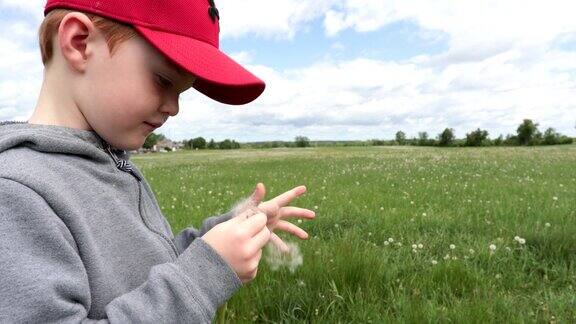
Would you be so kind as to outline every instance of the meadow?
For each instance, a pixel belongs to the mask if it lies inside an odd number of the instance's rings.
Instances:
[[[284,240],[297,243],[302,255],[302,263],[298,268],[282,267],[275,269],[264,253],[256,279],[237,292],[217,313],[216,322],[306,323],[462,322],[471,323],[576,322],[576,145],[559,146],[517,148],[505,147],[483,148],[362,147],[211,151],[184,151],[160,154],[133,155],[132,160],[144,173],[175,233],[189,226],[198,227],[204,217],[226,212],[237,202],[251,194],[257,182],[266,184],[268,200],[302,183],[308,187],[308,192],[296,200],[292,205],[315,210],[316,220],[291,220],[310,234],[310,239],[304,241],[277,231]]]

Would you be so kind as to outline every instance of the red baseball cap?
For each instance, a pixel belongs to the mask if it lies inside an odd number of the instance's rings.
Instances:
[[[200,92],[217,101],[228,104],[239,105],[248,103],[256,99],[265,90],[265,83],[225,54],[219,50],[219,13],[213,0],[116,0],[48,0],[44,11],[45,15],[53,9],[60,8],[71,9],[94,14],[119,21],[131,25],[150,43],[173,62],[196,77],[193,87]]]

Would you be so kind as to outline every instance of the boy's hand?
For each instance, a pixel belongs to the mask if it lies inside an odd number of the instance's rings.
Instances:
[[[218,224],[202,236],[203,240],[218,252],[219,255],[231,266],[243,283],[249,282],[255,278],[262,252],[263,246],[269,242],[271,233],[266,224],[267,220],[267,216],[262,213],[253,214],[252,210],[249,210],[223,223]]]
[[[306,192],[306,186],[298,186],[270,200],[260,203],[265,195],[265,187],[263,183],[258,183],[254,192],[251,198],[261,211],[265,213],[268,219],[266,225],[271,232],[270,240],[282,251],[288,252],[289,248],[283,240],[272,232],[277,229],[293,234],[303,239],[308,239],[308,234],[297,226],[282,219],[293,217],[298,217],[312,219],[315,217],[315,213],[311,210],[295,207],[288,206],[293,200]]]

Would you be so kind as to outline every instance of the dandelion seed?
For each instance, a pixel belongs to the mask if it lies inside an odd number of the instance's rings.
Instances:
[[[282,267],[286,267],[293,273],[299,266],[303,264],[303,257],[297,244],[290,242],[286,242],[289,248],[289,252],[283,252],[277,247],[271,244],[266,244],[265,255],[265,259],[270,266],[271,270],[275,271]]]
[[[551,227],[551,224],[547,222],[546,224],[545,222],[545,227]]]
[[[412,249],[417,249],[418,245],[417,247],[417,244],[412,244],[411,248],[412,246]]]
[[[316,209],[317,211],[318,207],[317,204],[316,206],[315,204],[314,209]]]
[[[452,260],[457,260],[458,258],[459,257],[453,256],[452,255]]]
[[[299,224],[303,222],[301,221],[303,220],[299,219],[297,221]]]
[[[384,207],[380,207],[381,212],[383,209],[384,211]]]
[[[368,236],[372,236],[372,233],[370,232],[369,231]]]
[[[448,254],[444,256],[443,259],[445,260],[449,260],[450,259],[450,255]]]
[[[472,254],[476,253],[475,252],[475,250],[473,249],[469,249],[469,253]]]
[[[382,243],[386,246],[390,244],[389,243],[388,241],[384,241],[384,243]]]
[[[519,244],[524,245],[526,242],[527,241],[523,238],[520,238],[518,241]]]
[[[505,247],[505,248],[507,252],[511,252],[511,248],[509,247]]]
[[[422,216],[425,217],[428,215],[426,213],[422,213]]]
[[[496,274],[495,278],[498,279],[500,279],[502,277],[501,274]]]
[[[435,260],[431,260],[432,265],[436,265],[439,263]]]
[[[515,241],[519,241],[520,237],[519,236],[515,236],[514,239]]]
[[[418,244],[418,248],[421,249],[423,248],[423,244]]]
[[[399,248],[400,246],[401,248],[402,244],[401,242],[397,242],[396,244]]]
[[[453,250],[457,247],[453,244],[450,244],[449,248],[452,250]]]
[[[416,253],[419,252],[415,249],[411,250],[414,252],[412,253]]]
[[[339,228],[339,224],[335,224],[334,226],[335,228]]]
[[[388,238],[388,242],[393,243],[394,241],[394,239],[392,238]]]
[[[489,247],[490,251],[494,252],[497,248],[496,245],[492,244],[490,244]]]

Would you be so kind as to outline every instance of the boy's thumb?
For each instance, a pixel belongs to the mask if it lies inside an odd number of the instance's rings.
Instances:
[[[258,183],[251,197],[252,200],[256,206],[260,204],[265,195],[265,187],[263,183]]]

